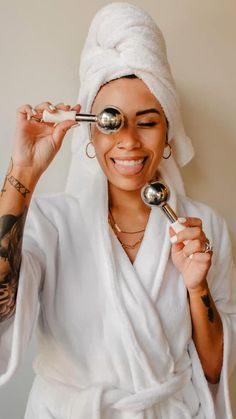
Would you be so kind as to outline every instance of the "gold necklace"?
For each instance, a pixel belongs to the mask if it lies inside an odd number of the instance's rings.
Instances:
[[[140,233],[145,231],[145,229],[134,232],[127,232],[120,229],[120,227],[116,224],[111,212],[110,207],[109,209],[109,222],[112,228],[115,227],[115,229],[119,232],[129,234],[135,234]],[[116,235],[116,236],[121,244],[123,248],[132,249],[133,249],[142,241],[144,234],[142,236],[139,240],[132,245],[124,243],[121,240],[117,235],[118,234],[114,231]]]
[[[129,232],[121,230],[121,229],[117,224],[115,221],[110,209],[109,207],[109,215],[112,222],[116,230],[120,233],[130,234],[134,234],[141,233],[145,231],[145,229],[140,230],[132,232]]]
[[[126,244],[121,241],[119,237],[117,237],[121,244],[123,248],[132,249],[134,249],[140,242],[141,244],[141,242],[143,238],[143,235],[139,240],[132,245]]]

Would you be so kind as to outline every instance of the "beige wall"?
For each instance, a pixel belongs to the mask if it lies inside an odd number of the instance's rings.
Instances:
[[[236,121],[236,56],[235,51],[236,29],[236,0],[136,0],[132,2],[143,7],[156,19],[166,38],[170,61],[179,90],[186,129],[196,148],[196,159],[182,170],[188,193],[193,198],[214,206],[227,220],[236,256],[236,224],[234,220],[236,205],[235,191]],[[78,0],[43,0],[39,1],[29,0],[0,0],[1,75],[0,80],[0,175],[2,180],[10,154],[15,122],[15,110],[20,104],[27,103],[36,104],[43,100],[58,102],[75,103],[78,89],[78,71],[79,56],[89,23],[96,10],[110,2],[101,0],[86,2]],[[16,417],[23,411],[26,394],[30,385],[31,374],[27,363],[14,382],[0,392],[1,418]],[[68,135],[60,153],[38,186],[38,192],[58,191],[64,188],[70,155],[70,139]],[[13,404],[12,399],[20,387],[22,396]],[[232,384],[232,393],[236,394],[236,374]],[[14,409],[19,413],[14,416]],[[236,419],[236,403],[234,409]],[[32,351],[29,357],[34,356]]]

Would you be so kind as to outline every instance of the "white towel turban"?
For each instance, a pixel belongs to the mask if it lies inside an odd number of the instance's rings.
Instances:
[[[90,27],[81,56],[80,67],[80,79],[81,83],[78,101],[82,107],[81,112],[91,112],[92,103],[101,86],[109,81],[126,75],[133,74],[144,81],[161,105],[169,122],[168,139],[172,146],[173,154],[169,160],[163,160],[159,167],[162,177],[172,184],[179,193],[184,194],[183,182],[178,167],[183,166],[191,160],[194,154],[193,148],[190,140],[185,133],[180,112],[180,107],[175,85],[167,58],[165,42],[162,33],[150,15],[136,6],[126,3],[111,3],[100,10],[95,16]],[[67,183],[67,190],[78,194],[81,187],[102,171],[96,159],[91,160],[86,157],[85,150],[86,144],[89,140],[89,131],[86,123],[82,123],[80,127],[74,130],[72,145],[73,155]]]

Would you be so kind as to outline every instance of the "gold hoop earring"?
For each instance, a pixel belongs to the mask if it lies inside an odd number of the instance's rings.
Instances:
[[[172,151],[171,147],[169,143],[166,143],[166,144],[165,148],[169,147],[169,150],[168,155],[162,155],[162,158],[167,159],[169,159],[172,153]]]
[[[93,146],[93,142],[91,141],[88,143],[87,143],[85,151],[86,152],[86,156],[91,159],[95,158],[96,156],[96,152],[94,156],[90,156],[88,153],[88,147],[92,144]]]

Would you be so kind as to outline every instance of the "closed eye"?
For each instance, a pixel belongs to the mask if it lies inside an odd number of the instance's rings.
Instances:
[[[155,122],[151,122],[143,123],[140,122],[139,121],[138,126],[151,127],[158,125],[159,124]]]

